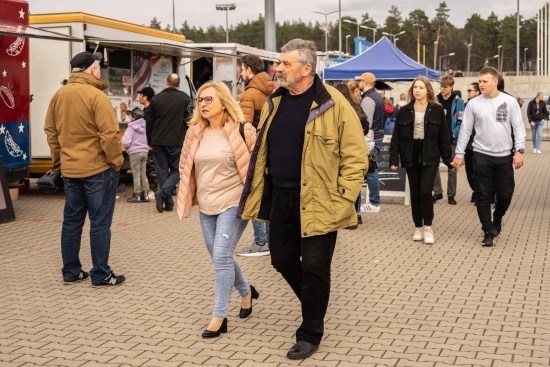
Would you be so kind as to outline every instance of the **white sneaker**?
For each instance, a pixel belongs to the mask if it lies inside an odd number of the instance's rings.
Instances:
[[[537,154],[541,154],[543,153],[539,150],[537,150]]]
[[[422,227],[418,228],[415,228],[415,231],[413,237],[413,241],[422,241],[424,238],[424,232]]]
[[[361,206],[361,212],[380,212],[381,208],[381,204],[377,206],[370,203],[368,203]]]
[[[533,152],[535,154],[537,154],[537,149],[534,149]]]
[[[424,229],[424,243],[427,244],[432,244],[435,242],[433,230],[431,229]]]

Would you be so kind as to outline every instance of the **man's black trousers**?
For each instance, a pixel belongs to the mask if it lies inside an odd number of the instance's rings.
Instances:
[[[493,193],[496,192],[496,201],[494,209],[493,218],[498,220],[502,219],[510,205],[515,186],[513,166],[513,157],[511,154],[503,157],[497,157],[484,154],[475,151],[473,156],[474,178],[474,182],[477,199],[477,209],[479,218],[482,225],[482,231],[487,232],[493,230],[493,223],[491,217],[491,201]]]
[[[324,319],[329,302],[331,279],[331,263],[335,247],[337,235],[336,231],[321,235],[301,238],[300,199],[299,193],[285,193],[273,187],[272,196],[272,204],[270,216],[270,239],[269,244],[272,264],[276,270],[280,272],[301,302],[302,314],[302,323],[296,333],[296,341],[305,341],[317,345],[321,342],[324,330]],[[354,204],[350,202],[350,206]]]

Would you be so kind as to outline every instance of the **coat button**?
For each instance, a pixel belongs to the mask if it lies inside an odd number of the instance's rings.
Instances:
[[[304,206],[302,206],[302,210],[305,210],[307,208]]]
[[[305,182],[303,182],[303,186],[307,186],[307,183]]]
[[[307,232],[303,232],[303,235],[306,236],[307,236]]]
[[[308,129],[307,134],[310,134],[310,131]]]

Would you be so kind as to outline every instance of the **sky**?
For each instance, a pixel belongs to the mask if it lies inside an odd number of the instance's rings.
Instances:
[[[206,28],[211,25],[226,27],[226,12],[214,9],[216,4],[236,3],[237,7],[228,13],[230,25],[257,19],[259,14],[265,14],[265,0],[122,0],[28,0],[31,14],[70,12],[83,12],[129,22],[148,26],[155,15],[163,26],[172,23],[172,5],[174,1],[176,22],[180,26],[186,19],[190,26]],[[311,10],[327,13],[336,10],[340,1],[342,15],[358,18],[366,12],[379,23],[383,23],[392,4],[397,6],[404,18],[413,9],[423,9],[431,20],[435,15],[435,9],[439,6],[440,0],[406,0],[389,2],[376,0],[275,0],[275,17],[278,22],[297,20],[325,23],[325,15],[313,13]],[[466,21],[473,13],[478,13],[485,19],[493,10],[501,20],[504,16],[515,14],[518,0],[447,0],[446,4],[450,11],[450,22],[459,28],[463,27]],[[526,18],[533,18],[538,10],[548,0],[519,0],[521,15]],[[338,20],[338,13],[328,15],[328,22]]]

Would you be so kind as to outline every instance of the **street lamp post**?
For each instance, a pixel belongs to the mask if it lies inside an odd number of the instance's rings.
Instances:
[[[467,75],[469,78],[470,74],[470,63],[471,49],[472,45],[470,42],[467,46]]]
[[[523,50],[523,72],[524,74],[526,70],[524,70],[528,67],[526,67],[527,63],[527,50],[530,48],[525,47]]]
[[[349,54],[349,47],[348,40],[351,35],[346,35],[346,54],[350,55]]]
[[[446,57],[450,57],[455,55],[454,51],[453,53],[450,53],[446,55],[441,55],[439,58],[439,70],[441,74],[442,71],[442,58]]]
[[[376,41],[376,35],[377,29],[375,28],[373,28],[366,26],[361,25],[360,27],[366,29],[372,30],[373,32],[373,45]]]
[[[236,8],[236,4],[232,3],[234,4],[216,4],[216,10],[225,11],[226,11],[226,43],[229,43],[229,39],[228,20],[228,11],[235,10]]]
[[[402,31],[396,34],[391,34],[387,32],[382,32],[382,34],[389,36],[390,36],[390,40],[391,42],[391,37],[393,37],[394,41],[394,46],[396,41],[396,36],[402,35],[403,34],[407,32],[404,31]]]
[[[323,12],[312,10],[311,9],[312,12],[320,14],[325,16],[325,55],[328,50],[328,15],[338,12],[338,10],[333,11],[325,13]]]
[[[498,46],[497,65],[497,69],[499,73],[501,72],[500,63],[500,56],[502,45],[500,45]]]
[[[357,38],[360,38],[360,27],[361,23],[357,22],[354,22],[350,20],[346,19],[342,20],[347,23],[354,24],[357,26]]]

